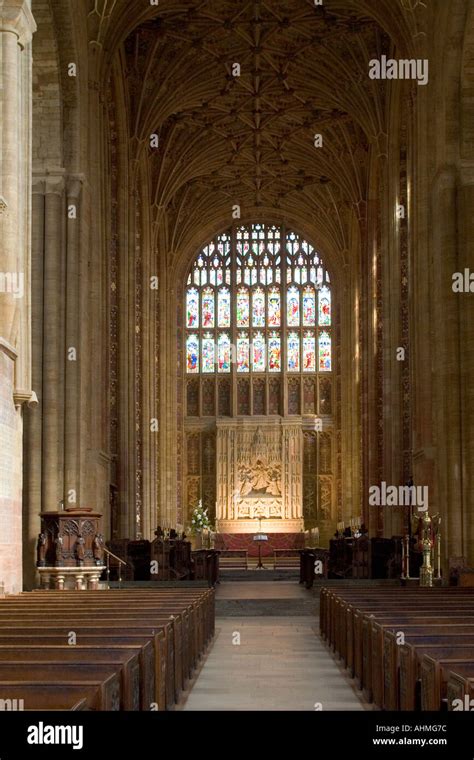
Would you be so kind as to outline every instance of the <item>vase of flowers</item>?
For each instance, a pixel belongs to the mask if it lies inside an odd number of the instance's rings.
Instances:
[[[193,549],[198,549],[202,548],[202,543],[203,531],[209,532],[211,524],[208,514],[208,510],[203,508],[201,499],[200,499],[197,506],[193,511],[191,519],[191,530]]]

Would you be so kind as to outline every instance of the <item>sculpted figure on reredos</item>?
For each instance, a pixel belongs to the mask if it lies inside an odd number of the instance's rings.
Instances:
[[[242,465],[239,472],[241,484],[240,495],[244,497],[255,494],[256,495],[269,494],[275,496],[281,496],[281,465],[269,465],[261,459],[257,459],[253,466],[246,465]]]

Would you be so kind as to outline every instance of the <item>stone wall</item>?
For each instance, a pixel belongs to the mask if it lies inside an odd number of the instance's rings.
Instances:
[[[21,468],[22,464],[21,449],[21,413],[16,410],[13,398],[14,386],[13,382],[15,354],[0,340],[0,582],[7,593],[14,593],[22,590],[21,558],[22,554],[22,517]]]

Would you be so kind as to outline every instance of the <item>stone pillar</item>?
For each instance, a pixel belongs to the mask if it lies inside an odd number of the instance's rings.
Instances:
[[[65,368],[64,429],[64,489],[67,506],[77,509],[80,505],[79,480],[81,451],[79,431],[79,422],[81,406],[80,389],[80,379],[81,363],[87,359],[81,355],[86,346],[81,346],[80,329],[81,318],[80,299],[81,282],[79,277],[80,265],[80,238],[79,234],[80,216],[80,201],[82,182],[77,177],[69,177],[67,183],[67,237],[65,271],[65,286],[63,290],[63,299],[65,295],[65,332],[66,338],[64,364]]]
[[[64,346],[64,272],[63,247],[66,207],[64,197],[64,179],[62,173],[45,178],[44,221],[44,306],[43,310],[44,336],[42,364],[42,444],[43,448],[42,511],[54,511],[58,509],[58,502],[64,498],[63,466],[64,460],[63,435],[64,431],[64,367],[65,363]]]
[[[26,411],[24,418],[24,441],[23,450],[24,454],[23,513],[23,570],[25,587],[28,591],[36,586],[36,571],[34,563],[36,541],[40,530],[40,522],[42,482],[42,406]],[[43,290],[44,268],[44,234],[45,184],[42,180],[33,183],[32,210],[31,302],[32,368],[32,385],[38,398],[42,399],[43,310],[44,296]]]
[[[463,549],[470,567],[474,565],[474,438],[473,434],[474,424],[474,283],[471,283],[471,290],[467,293],[459,294],[460,340],[459,372],[460,380],[460,419],[462,456],[461,479],[461,489],[464,511],[465,536]],[[474,170],[461,174],[461,184],[458,191],[458,209],[459,253],[457,261],[457,271],[462,272],[469,267],[471,276],[474,280],[474,220],[472,210],[474,206]]]
[[[16,592],[22,589],[22,428],[21,405],[32,399],[29,377],[30,338],[24,313],[29,301],[29,221],[31,170],[31,39],[36,27],[28,2],[24,0],[0,0],[0,108],[2,116],[0,178],[0,417],[0,578],[6,592]]]
[[[432,248],[433,263],[431,280],[432,317],[430,326],[424,324],[425,340],[431,334],[431,339],[436,347],[434,362],[436,380],[433,385],[432,423],[435,429],[435,446],[433,488],[429,482],[420,484],[429,486],[430,513],[440,512],[443,518],[442,531],[447,557],[463,555],[464,551],[463,521],[465,517],[461,486],[462,470],[460,383],[460,367],[462,348],[460,344],[459,321],[460,300],[463,296],[452,291],[452,276],[458,269],[458,250],[456,213],[457,193],[457,169],[453,166],[446,166],[436,177],[430,196],[432,207]]]
[[[31,103],[31,82],[25,59],[31,60],[31,37],[36,28],[27,0],[0,0],[0,42],[1,52],[0,89],[2,110],[0,208],[1,272],[12,274],[24,274],[25,267],[28,263],[25,259],[26,251],[19,248],[27,238],[24,210],[29,204],[29,185],[31,166],[29,151],[31,124],[23,125],[25,115],[31,116],[24,106]],[[10,292],[0,292],[0,334],[10,343],[15,343],[15,315],[17,307],[17,298],[10,287]],[[27,158],[28,177],[22,161]],[[24,137],[28,137],[28,146],[21,145]]]

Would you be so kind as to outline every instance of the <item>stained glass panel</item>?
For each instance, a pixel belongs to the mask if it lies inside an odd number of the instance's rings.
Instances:
[[[215,307],[214,292],[211,288],[207,288],[203,290],[202,299],[202,324],[203,328],[214,328],[215,312]]]
[[[280,336],[274,332],[270,334],[268,345],[268,350],[269,372],[277,372],[281,370],[281,341]]]
[[[194,288],[192,288],[187,291],[187,314],[186,323],[188,328],[195,328],[199,327],[199,298],[198,291]]]
[[[313,288],[305,288],[303,292],[303,326],[315,326],[315,321],[316,307],[315,292]]]
[[[252,344],[252,351],[253,355],[252,360],[253,372],[265,372],[265,340],[263,335],[260,331],[254,334]]]
[[[302,366],[304,372],[316,372],[316,361],[315,338],[314,333],[310,332],[306,332],[303,337],[303,368]]]
[[[215,343],[213,335],[209,333],[206,333],[202,341],[202,352],[201,371],[204,373],[213,373],[215,366]]]
[[[252,294],[252,323],[254,327],[265,327],[265,296],[264,291],[260,288],[256,288]]]
[[[249,340],[248,333],[244,332],[239,333],[237,340],[237,372],[249,372],[250,366],[250,355]]]
[[[218,340],[218,372],[222,373],[226,373],[230,372],[231,364],[231,345],[229,335],[225,333],[220,333]]]
[[[235,361],[237,373],[264,372],[278,373],[284,370],[293,373],[331,372],[332,366],[331,339],[332,311],[329,277],[317,252],[295,232],[289,231],[283,235],[280,227],[255,224],[218,235],[199,251],[187,280],[185,299],[186,308],[185,323],[186,371],[190,373],[230,373]],[[283,338],[279,330],[285,324],[288,329],[283,347]],[[214,382],[209,377],[205,382]],[[282,351],[285,356],[283,367]]]
[[[300,297],[298,288],[293,286],[288,289],[287,294],[287,322],[288,326],[293,327],[298,327],[300,323]]]
[[[268,326],[273,327],[279,327],[281,323],[281,309],[280,292],[276,289],[271,289],[268,296]]]
[[[237,299],[237,327],[249,327],[249,294],[247,289],[242,289],[238,291],[236,301]]]
[[[319,371],[331,371],[331,338],[328,332],[322,332],[319,337]]]
[[[327,287],[323,287],[319,292],[319,326],[331,326],[331,293]]]
[[[228,289],[223,288],[218,291],[218,327],[230,327],[230,294]]]
[[[288,371],[293,372],[299,372],[300,368],[300,345],[299,334],[295,332],[291,332],[288,336],[287,341],[288,350],[287,351],[287,365]]]
[[[198,359],[199,355],[199,340],[197,336],[192,334],[187,337],[186,345],[187,355],[187,373],[199,373],[199,363]]]

